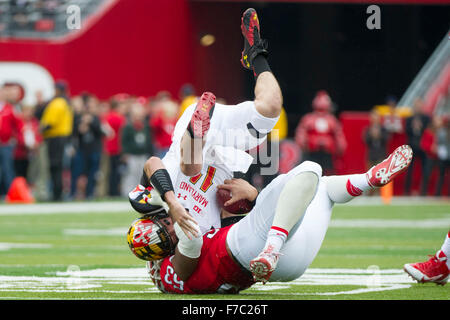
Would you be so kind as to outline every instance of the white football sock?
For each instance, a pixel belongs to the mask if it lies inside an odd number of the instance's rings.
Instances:
[[[369,185],[366,174],[365,173],[363,174],[353,174],[348,176],[348,178],[352,186],[353,186],[364,192],[369,190],[373,188]]]
[[[353,174],[351,175],[346,175],[332,176],[324,177],[326,182],[328,195],[333,202],[338,203],[345,203],[351,200],[355,197],[361,195],[366,191],[370,190],[371,188],[367,181],[366,174]]]
[[[450,269],[450,230],[446,236],[445,240],[440,250],[446,255],[447,259],[446,263],[448,268]]]
[[[288,235],[288,231],[284,229],[276,227],[272,227],[269,232],[267,237],[266,244],[263,250],[264,251],[265,251],[270,248],[268,247],[272,245],[272,251],[276,253],[280,251],[284,244],[286,240]]]

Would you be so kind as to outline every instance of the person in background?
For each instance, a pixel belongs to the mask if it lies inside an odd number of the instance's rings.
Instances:
[[[413,108],[413,112],[412,116],[406,119],[405,126],[405,131],[407,138],[407,142],[411,147],[414,153],[414,157],[410,166],[407,171],[405,183],[405,194],[410,194],[411,190],[411,186],[413,174],[413,169],[416,164],[417,166],[417,159],[419,159],[422,167],[422,175],[424,175],[425,165],[427,158],[425,151],[421,148],[421,140],[425,130],[429,125],[431,120],[429,116],[424,113],[423,106],[423,101],[420,97],[414,100]]]
[[[195,91],[194,87],[190,84],[185,84],[181,87],[180,92],[180,101],[181,101],[178,118],[183,114],[187,107],[197,102],[198,98],[195,93]]]
[[[425,129],[421,140],[420,145],[426,154],[426,159],[424,168],[424,172],[421,191],[421,195],[423,196],[427,195],[431,176],[434,168],[437,167],[439,170],[438,180],[434,195],[437,196],[441,195],[445,177],[446,166],[448,166],[449,157],[448,153],[450,150],[450,131],[447,127],[442,116],[434,116],[429,127]]]
[[[16,176],[20,176],[25,178],[30,185],[32,180],[28,175],[28,170],[30,162],[37,157],[38,149],[42,142],[42,136],[39,129],[39,120],[34,115],[35,111],[34,106],[24,105],[22,109],[21,119],[23,124],[22,129],[23,140],[17,144],[14,153],[14,167]]]
[[[176,123],[178,119],[178,106],[173,100],[169,99],[161,99],[156,102],[154,113],[149,122],[150,127],[151,127],[154,140],[154,151],[156,156],[161,158],[165,155],[169,148],[172,142],[172,135],[175,128]]]
[[[136,186],[136,177],[142,176],[142,168],[150,155],[153,155],[153,143],[151,131],[148,122],[145,118],[145,110],[143,106],[136,102],[131,107],[128,121],[122,130],[121,138],[122,146],[122,160],[126,165],[126,169],[123,176],[121,187],[121,194],[125,196]]]
[[[22,112],[22,104],[21,102],[25,95],[25,93],[24,89],[19,83],[15,82],[6,82],[4,85],[5,98],[8,103],[12,106],[13,106],[14,111],[18,114]]]
[[[108,158],[109,167],[108,182],[108,195],[113,197],[120,196],[120,188],[121,182],[120,169],[122,148],[121,137],[121,133],[123,128],[126,123],[126,118],[124,114],[125,110],[125,104],[123,101],[112,98],[110,102],[110,109],[106,114],[104,118],[104,122],[110,129],[109,134],[105,136],[104,142],[105,152]]]
[[[377,106],[383,108],[383,114],[382,121],[383,125],[388,132],[392,134],[401,134],[403,131],[403,127],[401,119],[397,112],[397,98],[392,95],[387,96],[385,105]]]
[[[14,149],[16,144],[23,144],[23,137],[22,130],[23,124],[20,118],[14,110],[14,108],[7,100],[7,95],[4,85],[0,89],[0,190],[0,194],[6,194],[12,181],[15,177],[14,168]]]
[[[369,169],[384,159],[385,159],[387,151],[387,145],[389,137],[389,133],[386,129],[382,124],[381,116],[375,111],[372,111],[370,115],[370,122],[369,126],[365,129],[363,135],[363,139],[367,147],[366,169]],[[374,191],[369,194],[374,194]]]
[[[63,193],[63,183],[62,179],[63,167],[63,161],[65,149],[65,145],[69,142],[69,138],[72,133],[73,117],[73,113],[67,97],[68,89],[66,82],[62,81],[58,81],[55,85],[55,95],[45,108],[40,122],[41,130],[44,140],[47,145],[49,163],[52,186],[52,201],[61,201]]]
[[[35,118],[37,118],[40,122],[40,118],[41,120],[45,108],[47,104],[47,103],[45,100],[42,90],[37,90],[35,93],[35,97],[36,101],[34,110],[35,112]]]
[[[442,120],[442,125],[437,134],[437,153],[439,169],[439,178],[435,194],[437,196],[442,195],[443,188],[445,183],[447,184],[447,194],[450,195],[450,186],[449,182],[450,180],[447,176],[447,172],[450,167],[450,115],[440,117]]]
[[[368,150],[367,157],[367,169],[378,163],[383,160],[386,156],[388,139],[389,139],[389,133],[386,129],[382,124],[381,116],[376,112],[372,111],[370,115],[370,122],[369,126],[365,129],[363,138]]]
[[[320,90],[316,95],[312,102],[313,112],[309,113],[302,117],[296,129],[295,140],[300,147],[303,153],[303,161],[308,160],[319,163],[323,168],[326,174],[332,174],[334,170],[333,156],[338,156],[343,154],[346,149],[347,144],[340,122],[332,113],[332,103],[331,99],[326,91]]]
[[[77,150],[72,161],[73,168],[72,172],[71,191],[71,197],[75,197],[77,192],[78,178],[83,175],[87,177],[87,182],[85,192],[85,199],[92,199],[94,196],[95,188],[97,184],[98,173],[102,148],[102,141],[103,133],[98,113],[98,101],[96,97],[88,95],[86,99],[86,105],[83,111],[74,118],[73,136],[73,140]]]

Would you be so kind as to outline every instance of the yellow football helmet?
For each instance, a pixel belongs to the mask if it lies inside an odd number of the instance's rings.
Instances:
[[[145,217],[134,220],[127,234],[127,242],[132,252],[140,259],[148,261],[155,261],[166,257],[174,253],[175,245],[166,227],[157,219],[151,219],[148,217]]]

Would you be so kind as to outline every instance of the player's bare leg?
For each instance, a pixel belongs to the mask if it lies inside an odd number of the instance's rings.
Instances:
[[[267,60],[268,53],[267,48],[267,42],[260,37],[260,29],[259,20],[256,11],[252,8],[248,8],[243,14],[241,21],[241,29],[244,39],[244,49],[242,52],[241,62],[245,69],[252,70],[256,80],[255,90],[254,88],[255,97],[254,101],[256,110],[262,115],[269,118],[275,118],[279,116],[281,112],[282,102],[282,94],[278,83],[271,70]]]
[[[180,147],[181,159],[180,168],[184,175],[193,176],[197,174],[201,171],[203,163],[203,147],[205,144],[206,136],[210,126],[210,119],[213,113],[216,99],[213,93],[208,92],[204,92],[197,103],[197,105],[187,129],[182,138]]]

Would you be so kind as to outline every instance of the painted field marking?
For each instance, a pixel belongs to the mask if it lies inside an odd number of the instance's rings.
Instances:
[[[128,201],[100,201],[98,202],[78,202],[56,203],[13,204],[0,204],[0,216],[14,215],[59,214],[71,213],[78,214],[94,213],[117,212],[126,212],[135,213]],[[419,205],[450,205],[450,199],[443,197],[394,197],[390,206]],[[336,204],[336,206],[385,206],[380,197],[372,197],[362,196],[344,204]]]
[[[47,276],[0,276],[0,300],[3,293],[9,293],[5,297],[11,296],[10,292],[27,292],[34,293],[38,292],[57,293],[92,293],[115,294],[136,294],[159,293],[158,289],[151,283],[145,268],[120,268],[102,269],[98,269],[61,272],[47,272]],[[314,268],[308,270],[302,277],[290,282],[270,282],[265,285],[258,284],[241,293],[247,295],[268,293],[278,295],[312,295],[329,296],[349,294],[357,294],[409,288],[414,282],[400,269],[389,269],[379,270],[376,276],[377,281],[376,285],[369,285],[374,276],[373,271],[362,269],[324,269]],[[300,291],[302,286],[344,286],[342,285],[357,286],[360,288],[341,291],[321,292],[321,291],[305,293]],[[118,284],[128,286],[123,290],[116,290],[105,287]],[[276,292],[285,289],[293,290],[298,289],[299,292]]]
[[[449,218],[433,219],[407,220],[376,219],[331,219],[329,227],[332,228],[366,228],[370,229],[375,228],[407,228],[418,229],[441,228],[445,228],[450,225],[450,216]],[[107,228],[101,229],[97,228],[95,229],[77,228],[63,229],[63,234],[74,236],[124,236],[129,229],[124,227],[122,228]]]
[[[7,251],[13,249],[35,249],[50,248],[53,246],[49,244],[28,243],[12,243],[0,242],[0,251]]]

